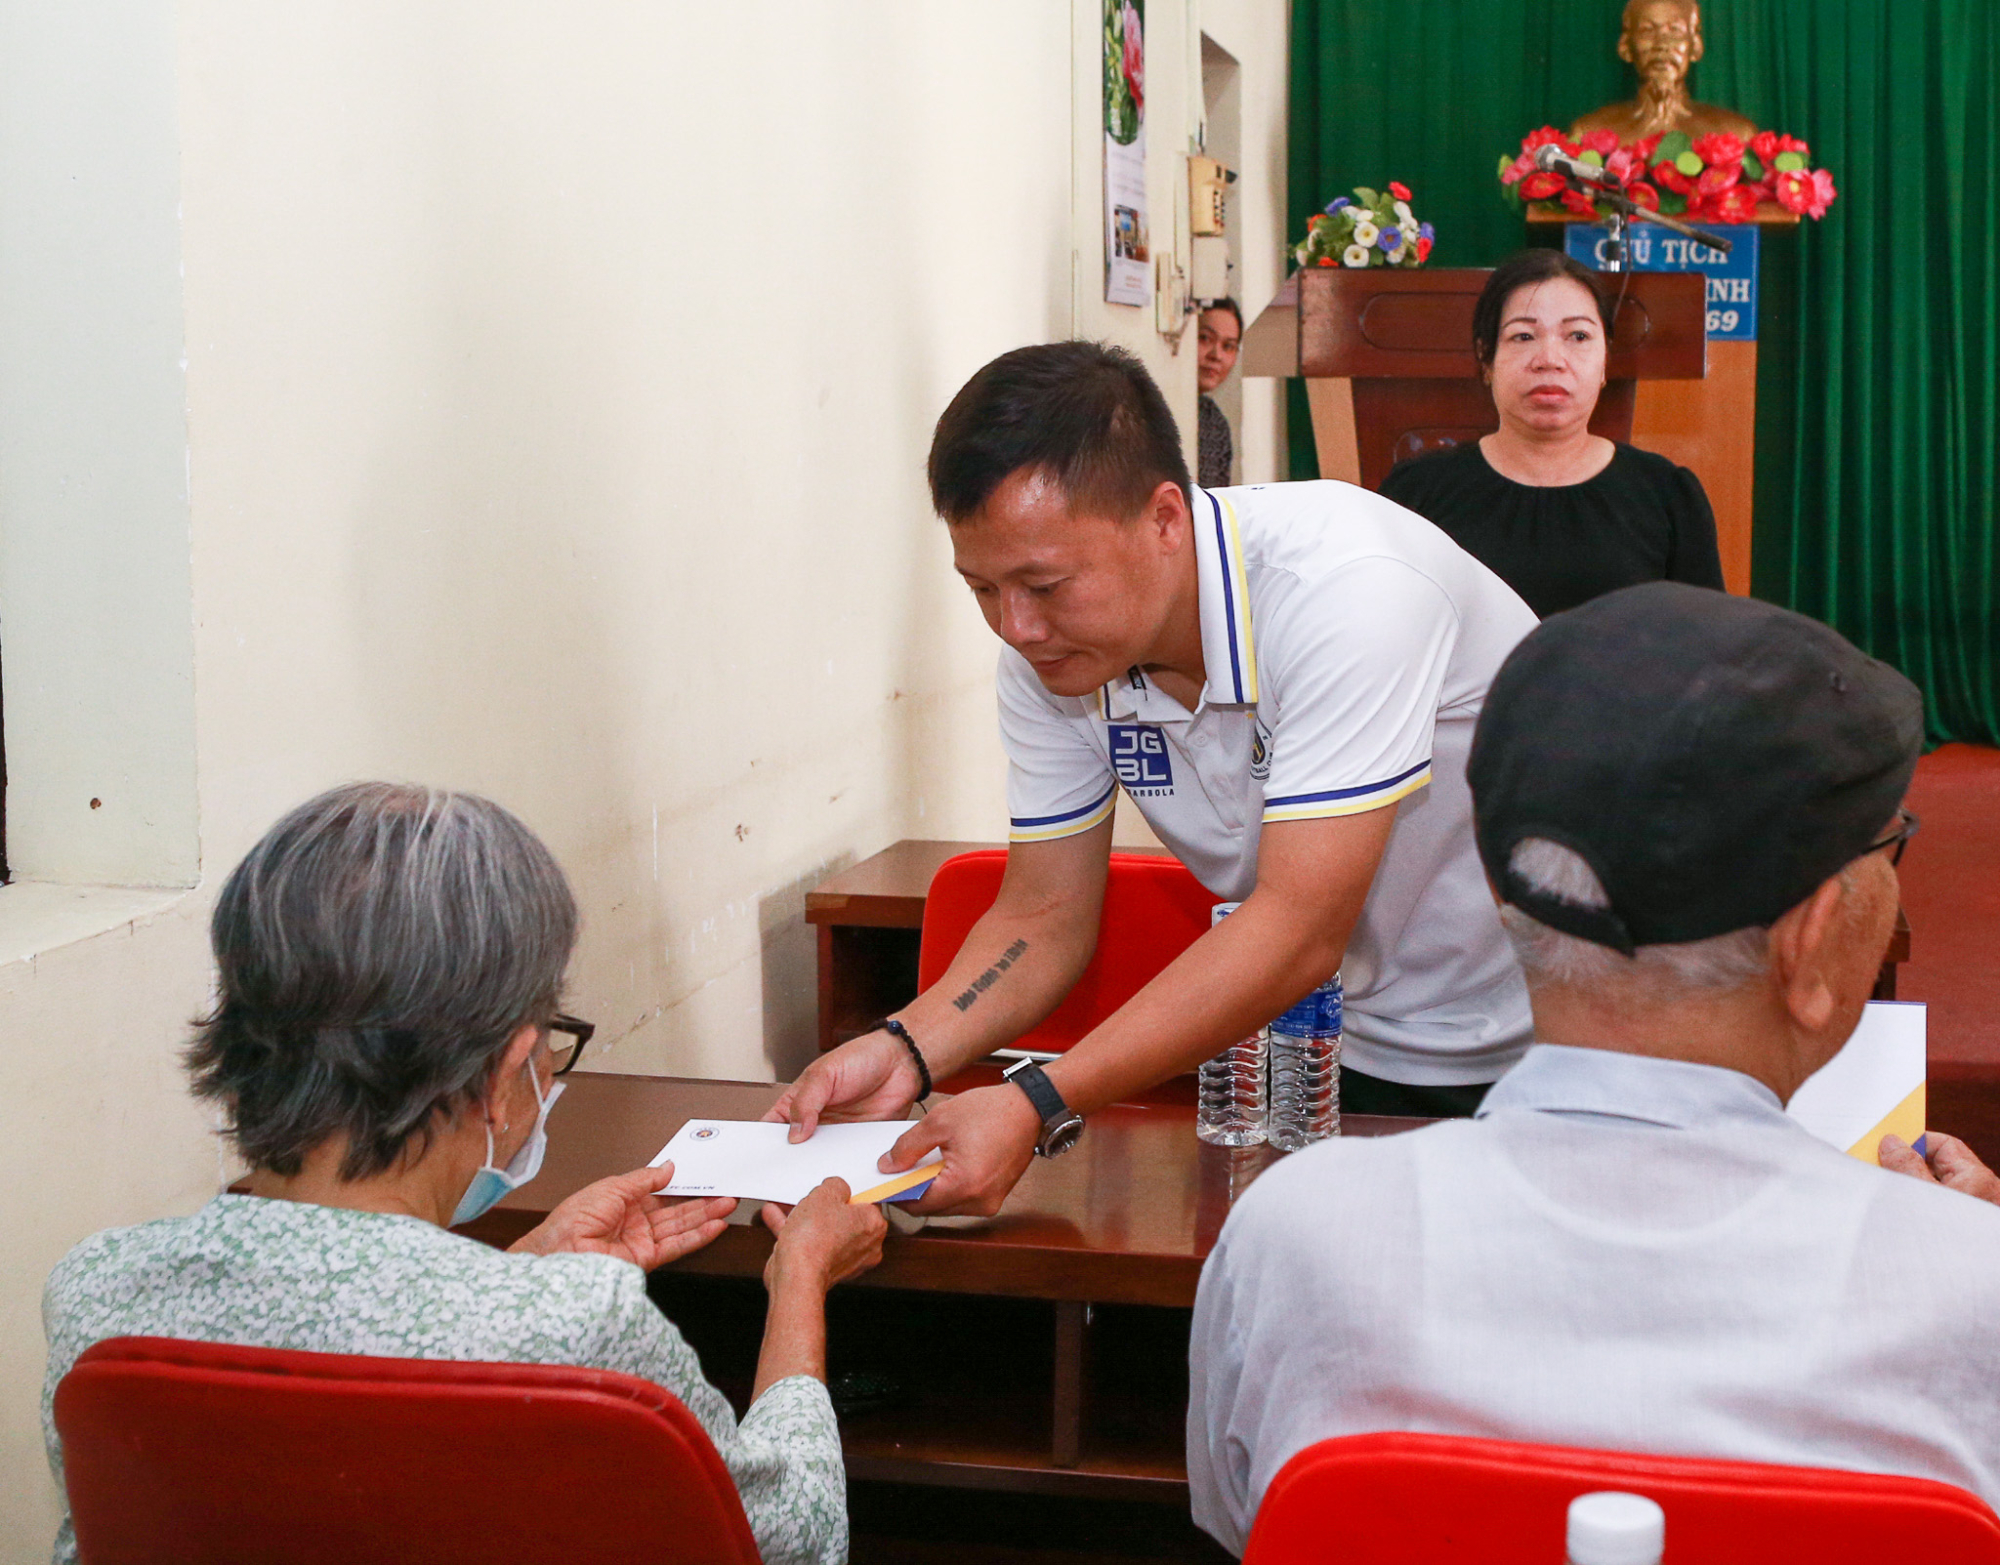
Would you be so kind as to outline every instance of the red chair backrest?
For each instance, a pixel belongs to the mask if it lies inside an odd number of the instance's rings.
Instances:
[[[1377,1433],[1324,1440],[1299,1452],[1282,1468],[1263,1497],[1242,1565],[1444,1565],[1559,1565],[1565,1556],[1566,1507],[1579,1494],[1601,1490],[1635,1492],[1655,1499],[1665,1511],[1667,1565],[1880,1565],[1887,1559],[1993,1565],[2000,1560],[2000,1520],[1977,1496],[1925,1479],[1686,1457],[1656,1456],[1411,1433]]]
[[[559,1366],[359,1357],[128,1336],[100,1342],[81,1355],[56,1390],[54,1409],[82,1565],[352,1565],[358,1561],[562,1560],[565,1565],[625,1565],[653,1561],[756,1565],[759,1557],[731,1478],[704,1431],[677,1398],[654,1384],[614,1372]]]
[[[1025,1050],[1064,1052],[1132,997],[1211,926],[1211,911],[1217,900],[1178,860],[1161,855],[1112,853],[1097,946],[1091,962],[1059,1008],[1015,1045]],[[973,926],[995,902],[1006,864],[1006,850],[986,849],[955,856],[938,867],[925,902],[919,959],[919,989],[927,989],[943,976]]]

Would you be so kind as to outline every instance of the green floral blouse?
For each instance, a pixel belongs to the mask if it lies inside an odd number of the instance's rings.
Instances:
[[[844,1471],[835,1416],[823,1383],[808,1376],[788,1377],[766,1390],[738,1424],[726,1399],[704,1379],[695,1353],[646,1296],[644,1274],[626,1262],[593,1255],[528,1256],[503,1253],[415,1218],[224,1194],[194,1215],[101,1232],[79,1244],[54,1268],[42,1306],[49,1353],[42,1408],[48,1458],[61,1487],[62,1457],[52,1417],[54,1389],[79,1355],[96,1341],[120,1335],[150,1335],[342,1354],[576,1365],[624,1372],[658,1384],[678,1396],[711,1437],[736,1484],[765,1565],[842,1565],[848,1545]],[[57,1565],[77,1558],[67,1516],[54,1544]]]

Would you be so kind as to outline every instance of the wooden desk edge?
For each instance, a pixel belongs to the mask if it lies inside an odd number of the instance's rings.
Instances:
[[[1192,1308],[1203,1261],[1191,1256],[1121,1254],[1108,1266],[1100,1253],[1057,1245],[998,1245],[958,1236],[951,1230],[928,1230],[914,1234],[892,1235],[880,1264],[844,1287],[1109,1304],[1134,1304]],[[675,1275],[760,1278],[775,1241],[761,1223],[731,1226],[710,1245],[659,1270]],[[506,1248],[532,1229],[547,1214],[503,1207],[451,1231],[497,1248]]]
[[[816,891],[807,894],[804,916],[806,924],[820,926],[868,927],[915,930],[920,929],[926,898],[920,895],[896,895],[825,893]]]

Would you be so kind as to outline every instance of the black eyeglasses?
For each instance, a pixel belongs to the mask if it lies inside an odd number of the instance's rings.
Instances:
[[[1910,839],[1916,834],[1920,827],[1919,817],[1906,809],[1899,808],[1895,828],[1887,835],[1869,846],[1865,853],[1872,854],[1886,849],[1891,850],[1891,867],[1898,866]]]
[[[594,1024],[565,1014],[558,1014],[548,1022],[549,1046],[557,1062],[553,1075],[560,1076],[569,1072],[576,1064],[595,1031]],[[559,1046],[554,1041],[554,1033],[568,1034],[573,1041]]]

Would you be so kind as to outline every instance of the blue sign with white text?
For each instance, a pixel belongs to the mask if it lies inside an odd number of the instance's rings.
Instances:
[[[1700,272],[1706,276],[1706,325],[1710,341],[1756,341],[1759,231],[1755,224],[1728,224],[1722,231],[1734,243],[1727,253],[1655,225],[1640,223],[1629,226],[1626,238],[1629,264],[1634,271],[1665,272]],[[1571,224],[1566,227],[1566,254],[1594,269],[1602,270],[1608,230],[1600,225]]]

